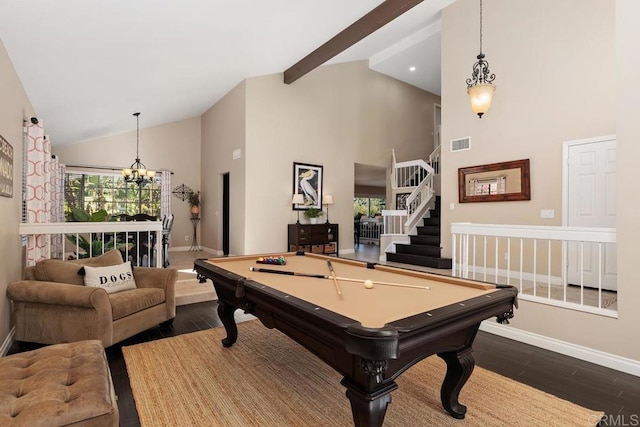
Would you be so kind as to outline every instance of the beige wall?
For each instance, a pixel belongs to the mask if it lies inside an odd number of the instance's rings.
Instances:
[[[201,121],[200,117],[196,117],[140,130],[140,139],[139,152],[141,160],[149,169],[156,170],[165,169],[173,171],[172,180],[172,188],[184,184],[195,190],[200,190],[200,159]],[[52,152],[59,156],[61,162],[70,165],[95,166],[108,166],[118,168],[127,167],[135,160],[136,144],[135,118],[131,116],[131,125],[134,131],[70,145],[56,145],[54,140]],[[171,233],[171,247],[190,247],[193,230],[190,220],[190,208],[187,202],[172,196],[172,211],[174,215],[174,221]],[[205,214],[207,209],[207,199],[202,197],[201,211]],[[140,117],[141,127],[144,123],[144,112]],[[188,236],[189,240],[184,239]]]
[[[0,218],[2,218],[2,227],[0,227],[0,293],[3,297],[0,306],[0,344],[4,342],[10,331],[9,308],[9,300],[5,297],[7,285],[21,278],[22,266],[22,249],[18,230],[21,219],[21,197],[23,144],[22,129],[23,120],[35,115],[34,111],[5,49],[4,45],[0,40],[0,85],[2,92],[0,99],[0,134],[13,146],[13,190],[14,194],[12,198],[0,197]]]
[[[452,153],[443,149],[443,231],[444,254],[451,253],[450,223],[459,222],[560,225],[562,216],[562,142],[618,133],[618,188],[619,320],[527,302],[522,303],[511,326],[553,338],[634,359],[640,361],[640,343],[627,337],[637,336],[640,312],[632,306],[639,300],[637,273],[632,271],[633,255],[637,254],[636,198],[631,183],[625,184],[624,176],[631,176],[637,154],[638,127],[632,114],[637,104],[637,89],[632,96],[624,88],[636,87],[631,73],[616,70],[616,47],[627,48],[618,59],[635,56],[636,74],[638,31],[628,16],[637,16],[638,8],[632,1],[617,2],[625,19],[619,22],[618,41],[616,45],[615,2],[604,0],[526,1],[495,0],[484,3],[484,49],[492,70],[496,75],[497,88],[492,108],[481,120],[471,113],[464,81],[470,75],[478,44],[478,6],[476,0],[459,0],[443,11],[443,111],[443,144],[454,138],[471,136],[471,151]],[[457,168],[473,165],[513,160],[531,158],[531,201],[514,202],[457,204]],[[555,219],[540,219],[540,209],[555,209]],[[622,75],[627,79],[626,84],[616,85]],[[453,211],[448,209],[450,202],[456,203]],[[635,8],[636,15],[628,14]]]
[[[246,154],[245,136],[246,132],[246,83],[242,82],[206,112],[202,117],[202,183],[203,195],[209,201],[207,212],[203,213],[202,230],[202,246],[222,252],[222,178],[224,173],[229,173],[230,189],[230,226],[230,254],[245,254],[245,228],[246,192],[245,188]],[[236,149],[240,151],[240,158],[233,160],[233,153]]]
[[[426,156],[432,151],[433,107],[440,99],[436,96],[368,69],[366,61],[354,62],[320,67],[291,85],[283,84],[281,74],[252,78],[247,81],[247,119],[246,248],[246,254],[286,250],[286,224],[295,222],[296,214],[290,207],[293,188],[293,162],[301,162],[323,166],[323,192],[334,196],[334,204],[330,208],[330,221],[340,225],[340,250],[353,249],[353,223],[354,163],[390,167],[391,149],[395,148],[398,159],[407,160]]]
[[[616,0],[616,35],[617,41],[616,74],[614,78],[617,83],[616,92],[616,102],[617,120],[616,124],[617,144],[617,183],[618,193],[617,204],[618,274],[620,299],[618,304],[619,308],[621,329],[609,332],[632,348],[628,353],[636,360],[640,360],[640,346],[638,342],[640,319],[640,312],[637,305],[640,300],[640,270],[637,265],[638,261],[638,243],[640,239],[640,228],[638,224],[638,213],[640,209],[637,186],[634,179],[629,178],[636,176],[640,157],[640,122],[638,118],[638,105],[640,105],[640,91],[637,87],[637,78],[640,73],[640,30],[637,19],[640,14],[640,3],[636,0]]]

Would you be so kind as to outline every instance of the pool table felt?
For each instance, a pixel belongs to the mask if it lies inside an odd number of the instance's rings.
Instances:
[[[366,268],[366,263],[309,254],[298,256],[293,253],[270,255],[271,256],[285,256],[286,265],[264,265],[256,262],[260,255],[208,259],[207,262],[320,307],[358,321],[365,327],[378,328],[388,323],[493,292],[497,289],[489,284],[378,265],[375,270]],[[376,285],[371,289],[366,289],[362,283],[343,281],[338,281],[342,293],[339,295],[332,280],[250,271],[251,267],[297,272],[300,273],[330,275],[326,259],[331,261],[337,277],[351,278],[423,286],[429,286],[430,290],[380,285]]]

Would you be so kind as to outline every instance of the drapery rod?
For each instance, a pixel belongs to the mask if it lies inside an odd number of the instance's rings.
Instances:
[[[108,166],[93,166],[77,165],[73,165],[67,164],[66,166],[67,168],[88,169],[103,170],[120,171],[123,169],[121,168],[114,167]],[[158,170],[158,172],[170,172],[173,176],[174,172],[170,170],[169,170]]]

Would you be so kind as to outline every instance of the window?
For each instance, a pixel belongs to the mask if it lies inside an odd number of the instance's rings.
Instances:
[[[386,205],[385,198],[377,197],[354,197],[354,216],[360,215],[363,216],[375,217],[377,215],[381,214]]]
[[[80,172],[68,171],[65,175],[65,216],[68,216],[72,208],[79,208],[89,213],[95,212],[102,209],[106,210],[109,215],[116,216],[122,214],[133,215],[139,213],[144,213],[158,217],[160,213],[160,185],[154,182],[141,187],[134,183],[127,183],[121,175],[111,174],[88,174]]]

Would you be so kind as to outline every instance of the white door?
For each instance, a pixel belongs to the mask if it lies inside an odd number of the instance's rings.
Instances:
[[[592,142],[568,144],[568,182],[567,227],[599,227],[616,228],[616,142],[615,137]],[[617,290],[616,245],[612,244],[601,245],[590,243],[581,244],[573,242],[568,245],[568,284],[581,285],[581,267],[583,271],[582,279],[584,286],[597,288],[599,284],[599,276],[602,275],[602,289]]]

